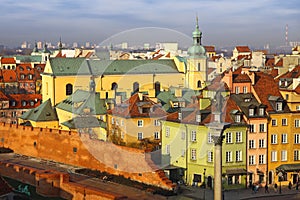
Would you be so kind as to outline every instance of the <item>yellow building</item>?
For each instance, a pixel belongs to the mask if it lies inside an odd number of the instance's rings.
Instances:
[[[47,63],[42,77],[42,81],[43,89],[42,93],[45,100],[51,98],[52,105],[56,105],[74,92],[79,89],[88,91],[90,78],[93,77],[96,84],[96,92],[99,92],[101,98],[114,98],[118,99],[123,98],[128,99],[134,92],[141,92],[146,93],[151,97],[155,97],[160,91],[164,91],[173,86],[180,88],[189,88],[195,90],[199,90],[206,86],[207,76],[207,58],[205,54],[205,49],[201,44],[201,38],[202,34],[199,30],[198,22],[196,23],[196,29],[193,33],[193,45],[188,50],[188,58],[176,57],[172,59],[150,60],[103,60],[79,58],[50,58]]]
[[[109,140],[117,144],[121,144],[134,147],[141,147],[141,145],[152,150],[159,145],[160,140],[161,128],[159,120],[165,116],[166,116],[166,112],[162,109],[161,105],[153,101],[147,96],[140,93],[136,93],[127,100],[120,104],[117,104],[114,109],[108,111],[107,118],[108,132],[109,136]]]

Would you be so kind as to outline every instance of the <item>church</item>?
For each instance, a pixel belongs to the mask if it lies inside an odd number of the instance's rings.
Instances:
[[[116,103],[120,103],[136,92],[140,92],[146,94],[151,98],[155,98],[161,91],[167,91],[170,87],[181,88],[186,88],[194,90],[200,90],[207,86],[207,60],[205,48],[201,45],[202,33],[199,29],[198,20],[197,18],[195,29],[192,34],[193,38],[192,46],[188,50],[188,57],[181,57],[177,56],[171,59],[149,60],[108,60],[77,58],[48,58],[43,75],[42,76],[43,94],[43,101],[51,100],[51,104],[54,106],[67,98],[77,90],[84,90],[89,91],[91,83],[95,84],[95,92],[99,93],[101,99],[110,99]]]

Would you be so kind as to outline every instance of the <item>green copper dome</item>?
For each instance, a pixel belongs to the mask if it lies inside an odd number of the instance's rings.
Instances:
[[[205,58],[206,56],[206,52],[205,48],[201,45],[202,32],[199,29],[198,21],[198,17],[197,16],[196,23],[196,27],[194,32],[192,33],[193,37],[193,46],[192,46],[188,49],[188,53],[189,57],[198,58]]]

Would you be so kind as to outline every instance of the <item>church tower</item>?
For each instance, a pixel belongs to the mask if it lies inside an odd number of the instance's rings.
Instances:
[[[50,57],[51,52],[50,51],[47,46],[46,42],[45,42],[43,51],[42,52],[42,62],[46,63],[49,59]]]
[[[193,44],[188,50],[187,64],[186,81],[186,87],[191,88],[189,89],[198,90],[203,88],[206,86],[207,76],[207,62],[206,51],[204,47],[202,46],[201,41],[202,37],[202,33],[199,29],[198,20],[198,16],[196,19],[196,27],[193,33],[192,32],[193,40]]]

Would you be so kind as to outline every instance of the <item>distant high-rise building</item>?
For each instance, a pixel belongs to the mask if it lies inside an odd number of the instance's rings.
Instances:
[[[28,48],[28,44],[27,41],[25,41],[21,44],[21,48],[24,49]]]
[[[74,42],[72,47],[75,48],[77,48],[79,46],[77,42]]]
[[[90,48],[90,42],[86,42],[85,45],[86,48]]]
[[[37,43],[37,47],[38,49],[42,49],[43,47],[43,42],[39,41]]]
[[[127,42],[123,42],[121,46],[122,49],[127,49],[128,47],[128,43]]]

